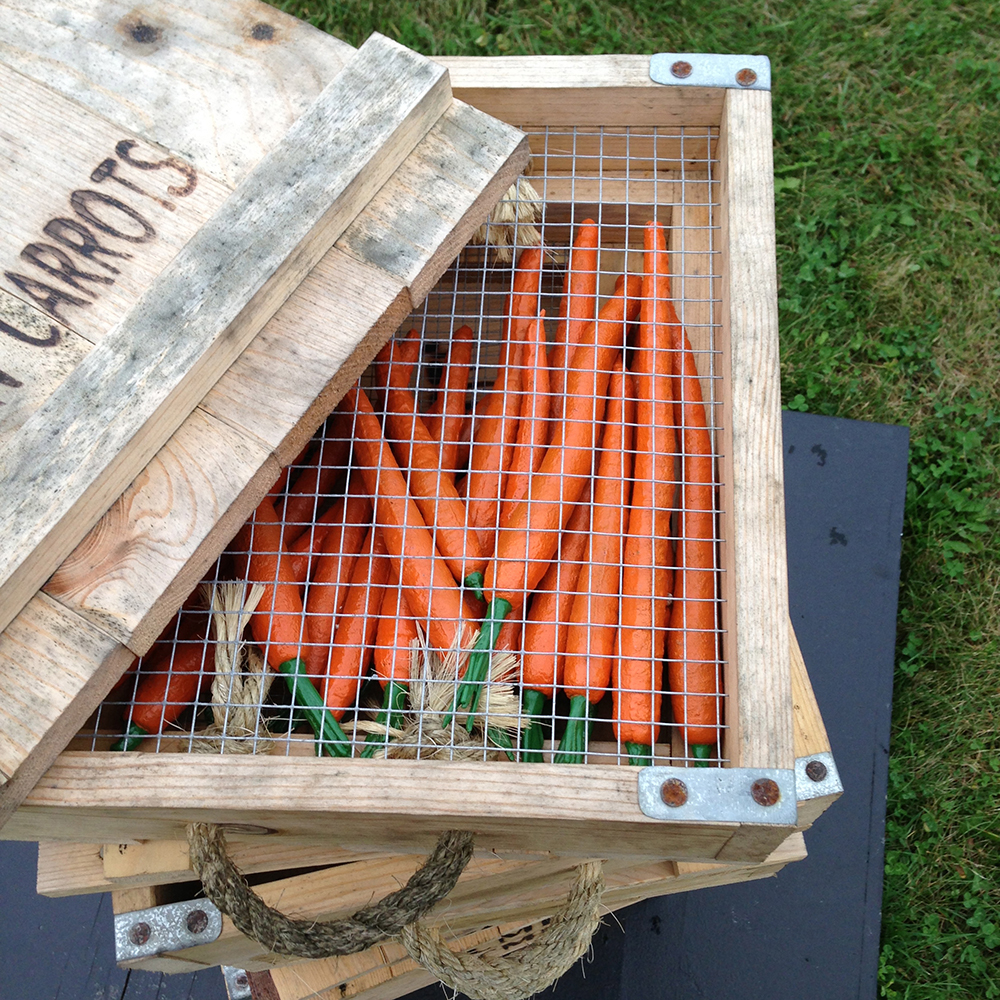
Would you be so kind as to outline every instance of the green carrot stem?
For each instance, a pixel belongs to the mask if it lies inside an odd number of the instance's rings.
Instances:
[[[141,744],[143,739],[149,735],[148,731],[134,723],[131,723],[128,728],[127,735],[113,744],[111,748],[112,751],[129,751],[137,749]]]
[[[629,755],[629,764],[635,766],[649,766],[652,762],[652,748],[650,745],[628,742],[626,742],[626,748]]]
[[[470,733],[474,723],[472,715],[476,710],[482,690],[482,683],[488,675],[492,650],[505,618],[512,609],[511,603],[502,598],[495,598],[488,606],[479,635],[469,655],[463,681],[458,689],[452,711],[442,719],[442,729],[447,727],[456,711],[460,710],[469,712],[467,727]]]
[[[327,709],[321,696],[307,675],[304,662],[296,657],[279,665],[279,672],[283,674],[292,696],[293,703],[298,703],[325,752],[332,756],[350,756],[350,741],[331,712]]]
[[[504,730],[493,727],[489,727],[487,731],[488,739],[506,752],[508,759],[515,761],[516,757],[513,751],[513,746],[507,734]]]
[[[522,752],[521,757],[524,762],[543,762],[542,752],[544,744],[544,731],[538,719],[545,716],[547,699],[545,695],[538,691],[530,688],[524,688],[522,692],[522,707],[524,714],[532,719],[530,726],[522,731],[521,746]]]
[[[385,687],[382,709],[376,718],[377,724],[386,726],[387,730],[400,727],[403,711],[405,707],[408,690],[407,686],[391,680]],[[385,734],[377,733],[371,733],[366,738],[366,746],[362,752],[360,757],[368,758],[373,757],[379,747],[387,745],[391,740],[387,731]]]
[[[695,758],[695,767],[708,767],[710,761],[714,755],[715,746],[711,744],[690,744],[689,749],[691,756]]]
[[[557,753],[554,759],[556,763],[583,763],[589,724],[588,716],[589,702],[587,696],[573,696],[570,701],[569,719],[565,731],[557,749]]]
[[[478,601],[484,601],[483,587],[484,585],[484,578],[482,572],[476,571],[468,574],[464,579],[464,583],[472,592]]]

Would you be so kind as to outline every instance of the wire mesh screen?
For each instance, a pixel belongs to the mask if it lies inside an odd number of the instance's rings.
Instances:
[[[529,132],[534,157],[529,181],[461,255],[273,489],[151,651],[124,678],[79,737],[93,747],[189,752],[245,752],[633,764],[722,763],[724,711],[720,546],[721,352],[717,342],[717,129],[576,128]]]

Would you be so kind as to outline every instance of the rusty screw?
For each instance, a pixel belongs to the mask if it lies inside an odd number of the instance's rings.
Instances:
[[[805,774],[814,782],[819,782],[825,779],[827,775],[827,768],[820,760],[810,760],[805,767]]]
[[[751,87],[757,80],[757,74],[751,68],[743,68],[736,73],[736,80],[739,85],[743,87]]]
[[[248,986],[249,982],[246,972],[242,971],[235,976],[235,985],[243,987]]]
[[[186,925],[189,931],[193,934],[201,934],[206,930],[209,920],[208,916],[204,910],[200,909],[195,909],[188,913],[186,920]]]
[[[680,79],[688,78],[692,71],[692,65],[688,62],[682,60],[678,60],[672,64],[670,70],[673,76]]]
[[[133,945],[141,946],[146,943],[149,939],[151,935],[151,928],[146,922],[138,922],[129,930],[129,939]]]
[[[751,788],[751,794],[755,802],[762,806],[768,807],[774,805],[779,801],[780,795],[778,784],[771,779],[763,778],[754,782]]]
[[[673,807],[678,807],[684,805],[688,798],[688,792],[686,784],[681,780],[677,778],[668,778],[661,786],[660,793],[662,801],[668,806]]]

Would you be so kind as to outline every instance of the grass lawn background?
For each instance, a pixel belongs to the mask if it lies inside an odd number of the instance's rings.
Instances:
[[[776,206],[783,401],[791,409],[910,426],[911,435],[890,766],[880,996],[888,998],[958,1000],[1000,997],[1000,561],[998,557],[1000,368],[1000,3],[923,0],[716,2],[475,2],[464,0],[371,3],[296,0],[275,4],[356,45],[376,30],[428,55],[576,54],[687,51],[766,54],[772,61]]]

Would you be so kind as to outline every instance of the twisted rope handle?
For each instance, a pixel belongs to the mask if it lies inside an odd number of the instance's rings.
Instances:
[[[224,831],[213,824],[193,823],[187,828],[191,859],[208,898],[234,921],[236,928],[271,952],[309,959],[355,954],[389,938],[398,938],[411,957],[447,985],[462,992],[472,1000],[522,1000],[551,985],[585,954],[600,920],[600,902],[604,887],[602,863],[589,861],[578,868],[576,881],[565,903],[549,918],[530,946],[507,956],[453,952],[437,928],[421,923],[420,918],[451,891],[472,856],[473,834],[454,830],[442,834],[432,854],[402,889],[344,919],[334,921],[296,920],[267,905],[251,888],[228,856]]]
[[[472,1000],[523,1000],[550,986],[587,952],[593,935],[600,922],[600,902],[604,887],[603,869],[601,862],[589,862],[578,867],[576,881],[565,903],[552,916],[528,947],[508,955],[457,953],[450,949],[437,928],[417,922],[404,927],[398,936],[411,958],[438,977],[444,984],[463,993]]]
[[[398,934],[407,925],[420,918],[451,891],[472,855],[473,835],[467,832],[451,831],[442,834],[432,854],[401,889],[341,920],[324,922],[292,919],[266,904],[251,888],[228,856],[224,831],[213,824],[195,823],[188,826],[188,838],[193,866],[201,880],[207,898],[232,919],[238,930],[273,953],[304,958],[323,958],[357,953]]]

